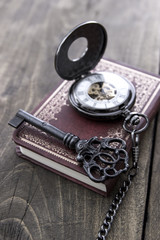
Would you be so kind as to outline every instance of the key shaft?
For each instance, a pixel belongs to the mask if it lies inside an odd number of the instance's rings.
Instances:
[[[32,115],[25,111],[20,109],[16,114],[14,118],[10,120],[8,124],[13,127],[16,128],[17,128],[25,121],[30,124],[42,130],[43,131],[52,135],[56,138],[62,141],[63,141],[64,137],[65,137],[66,133],[52,125],[38,118],[33,115]]]

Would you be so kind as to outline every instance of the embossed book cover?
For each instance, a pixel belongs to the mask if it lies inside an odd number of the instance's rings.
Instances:
[[[34,127],[26,123],[14,131],[13,139],[18,147],[17,152],[20,156],[27,159],[71,180],[103,195],[107,195],[110,191],[115,183],[115,179],[106,180],[104,183],[96,183],[90,180],[83,169],[76,160],[76,154],[72,150],[68,150],[64,145],[53,137]],[[110,121],[101,121],[91,120],[81,115],[74,109],[70,105],[68,99],[68,91],[73,82],[71,81],[63,81],[61,85],[55,90],[47,98],[42,101],[32,113],[37,117],[55,126],[63,131],[72,133],[78,136],[82,139],[88,139],[95,136],[102,137],[117,137],[122,138],[127,142],[128,150],[129,150],[131,141],[130,140],[130,136],[122,129],[123,119],[118,119]],[[117,73],[132,82],[136,89],[136,101],[132,111],[140,112],[146,114],[151,120],[158,110],[160,105],[160,79],[156,76],[150,75],[134,69],[130,68],[108,60],[101,60],[96,67],[96,70],[101,71],[107,71]]]

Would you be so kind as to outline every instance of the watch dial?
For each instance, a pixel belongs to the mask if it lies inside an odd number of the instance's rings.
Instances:
[[[71,88],[70,93],[70,101],[72,105],[80,111],[87,114],[91,113],[92,117],[95,114],[101,113],[105,114],[110,113],[108,114],[114,113],[118,111],[127,105],[131,98],[131,92],[133,92],[134,87],[129,81],[118,75],[114,73],[108,72],[103,72],[99,73],[94,73],[87,76],[75,82]],[[135,97],[134,95],[133,99],[134,101]]]

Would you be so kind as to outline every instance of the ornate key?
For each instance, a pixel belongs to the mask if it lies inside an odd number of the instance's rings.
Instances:
[[[66,146],[70,149],[76,150],[77,154],[77,161],[82,164],[83,167],[90,179],[96,182],[102,182],[109,178],[112,178],[117,176],[121,173],[127,170],[129,166],[128,161],[128,154],[126,150],[126,145],[125,141],[119,138],[103,138],[93,137],[88,140],[82,140],[77,136],[70,133],[66,133],[52,125],[39,119],[32,115],[20,109],[16,114],[14,118],[10,120],[8,124],[17,129],[23,122],[27,122],[32,125],[36,127],[53,136],[62,142]]]

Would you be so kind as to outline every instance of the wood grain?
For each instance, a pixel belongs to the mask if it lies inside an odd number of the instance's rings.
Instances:
[[[152,239],[158,240],[160,235],[160,230],[158,226],[159,222],[160,216],[160,196],[159,183],[160,179],[159,179],[160,159],[160,150],[159,146],[160,140],[160,116],[157,116],[157,123],[155,127],[155,135],[153,140],[154,144],[154,146],[152,154],[152,158],[150,176],[149,192],[148,197],[148,202],[146,210],[146,216],[145,223],[146,221],[145,228],[145,233],[144,233],[147,240]],[[155,220],[158,221],[156,224]]]
[[[11,140],[13,130],[6,125],[18,109],[22,108],[27,111],[31,111],[39,102],[60,80],[53,66],[54,54],[58,45],[66,33],[76,25],[87,20],[95,20],[103,24],[107,30],[109,39],[107,48],[104,57],[119,61],[152,73],[159,73],[159,56],[160,34],[159,24],[160,20],[160,2],[156,0],[129,1],[107,0],[96,1],[64,0],[57,1],[53,0],[26,0],[20,1],[16,0],[10,1],[1,0],[0,5],[0,84],[0,128],[1,134],[0,151],[0,239],[13,240],[39,240],[43,239],[52,240],[66,239],[85,240],[91,240],[96,238],[98,230],[112,199],[122,180],[118,183],[110,197],[105,198],[46,170],[17,157],[14,144]],[[159,223],[160,219],[159,208],[160,191],[158,187],[160,166],[159,161],[159,124],[157,129],[156,144],[152,170],[150,178],[149,171],[151,164],[151,156],[153,129],[154,121],[144,135],[141,143],[140,170],[120,209],[108,239],[138,240],[159,239]],[[148,189],[149,183],[151,177],[151,181],[150,189]]]

